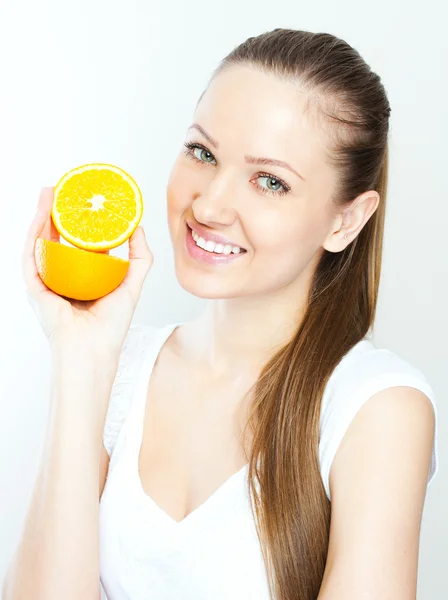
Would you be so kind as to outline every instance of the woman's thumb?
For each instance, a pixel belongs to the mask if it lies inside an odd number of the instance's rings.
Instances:
[[[154,260],[153,255],[147,243],[143,227],[139,226],[129,239],[129,258],[130,264],[129,269],[123,284],[128,288],[137,301],[140,294],[146,276],[152,265]]]

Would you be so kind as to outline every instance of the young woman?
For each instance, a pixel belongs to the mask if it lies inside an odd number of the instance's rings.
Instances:
[[[427,485],[436,472],[436,427],[434,394],[423,374],[395,353],[375,347],[371,339],[379,286],[387,186],[389,103],[380,79],[349,44],[329,34],[277,29],[244,42],[222,61],[201,98],[167,185],[168,218],[178,280],[186,291],[210,301],[200,318],[163,327],[130,326],[143,283],[153,259],[140,227],[129,241],[130,272],[123,284],[110,295],[94,303],[69,302],[46,289],[36,273],[32,251],[37,235],[58,239],[49,218],[54,189],[45,188],[24,251],[24,270],[29,292],[53,353],[52,409],[44,455],[29,513],[5,590],[6,599],[97,600],[101,581],[109,600],[312,600],[415,599],[420,524]]]

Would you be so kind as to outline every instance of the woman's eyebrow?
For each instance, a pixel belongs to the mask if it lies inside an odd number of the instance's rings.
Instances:
[[[295,174],[301,179],[305,182],[305,178],[298,172],[290,166],[287,162],[280,160],[272,158],[258,157],[254,157],[249,155],[245,155],[245,161],[250,164],[266,165],[268,164],[283,167],[289,170]],[[209,134],[205,131],[203,127],[196,123],[193,123],[188,129],[195,129],[201,133],[214,148],[219,149],[219,143]]]
[[[245,162],[252,164],[266,165],[268,164],[283,167],[289,170],[295,174],[301,179],[305,182],[305,178],[285,161],[280,160],[272,158],[258,157],[253,157],[249,155],[245,155]]]
[[[202,128],[199,124],[195,123],[194,123],[188,128],[191,129],[195,129],[199,131],[208,141],[213,147],[218,148],[219,148],[219,143]]]

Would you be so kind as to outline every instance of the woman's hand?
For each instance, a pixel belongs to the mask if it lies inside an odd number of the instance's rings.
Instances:
[[[23,272],[29,300],[38,317],[39,321],[52,349],[60,349],[70,342],[76,341],[76,349],[95,355],[118,356],[130,325],[147,274],[153,263],[153,256],[146,242],[143,228],[139,226],[129,240],[129,255],[130,267],[124,280],[116,289],[104,297],[93,301],[68,300],[51,291],[42,281],[38,273],[34,255],[36,238],[40,237],[59,242],[60,237],[52,221],[51,215],[54,193],[54,186],[41,189],[37,212],[28,232],[22,257]]]

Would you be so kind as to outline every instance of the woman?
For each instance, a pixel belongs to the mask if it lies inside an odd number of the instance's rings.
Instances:
[[[143,326],[129,328],[142,285],[153,259],[140,227],[129,241],[130,271],[122,286],[95,303],[69,302],[46,289],[36,273],[32,252],[37,235],[58,239],[49,217],[54,190],[45,188],[24,251],[24,270],[29,292],[51,347],[53,359],[52,411],[45,452],[23,535],[10,574],[6,599],[97,599],[100,577],[109,600],[213,599],[346,600],[365,598],[404,600],[415,598],[420,521],[427,485],[436,471],[435,410],[433,392],[422,373],[391,351],[376,348],[371,341],[379,285],[387,183],[389,103],[380,79],[349,44],[329,34],[277,29],[241,43],[218,67],[197,106],[193,123],[171,173],[167,190],[169,226],[178,280],[186,291],[210,301],[202,316],[188,323],[175,323],[159,329]]]

